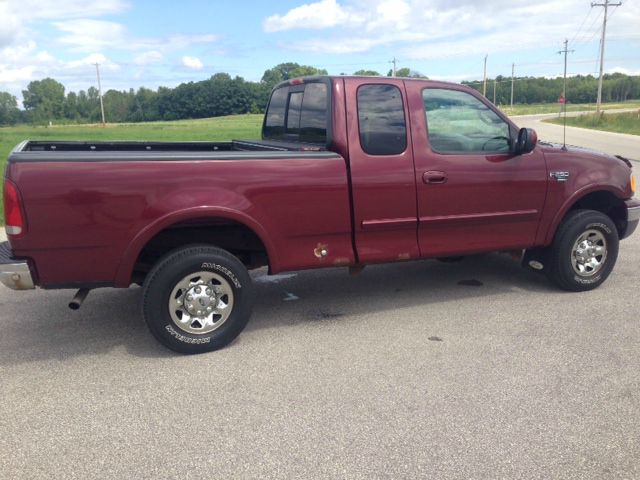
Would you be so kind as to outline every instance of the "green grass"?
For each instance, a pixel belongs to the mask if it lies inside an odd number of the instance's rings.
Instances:
[[[509,106],[498,106],[506,115],[526,115],[535,114],[556,113],[560,113],[560,105],[556,103],[550,103],[548,104],[533,104],[525,105],[515,104],[512,110]],[[640,101],[635,100],[633,101],[615,103],[608,103],[602,104],[602,109],[636,108],[640,108]],[[567,112],[584,111],[596,111],[596,104],[567,104]]]
[[[17,144],[26,139],[33,140],[71,140],[94,141],[138,140],[161,141],[226,141],[234,139],[259,139],[263,115],[237,115],[232,116],[205,119],[164,122],[157,122],[122,124],[109,124],[105,127],[98,125],[70,125],[46,127],[38,127],[26,125],[0,128],[0,167],[3,172],[9,153]],[[4,223],[4,204],[0,201],[0,225]],[[2,192],[4,182],[0,182],[0,194]]]
[[[601,130],[619,133],[623,133],[636,135],[640,135],[640,111],[634,112],[611,114],[604,113],[600,115],[592,114],[581,115],[577,117],[566,117],[567,126],[572,126],[591,129]],[[546,121],[557,124],[563,124],[563,118],[554,118]]]

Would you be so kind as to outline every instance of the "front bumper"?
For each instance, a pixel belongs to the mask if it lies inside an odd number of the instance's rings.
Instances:
[[[35,288],[33,278],[28,263],[23,260],[17,260],[12,258],[12,252],[8,242],[4,242],[0,244],[0,282],[6,286],[14,290],[26,290]]]
[[[636,229],[640,220],[640,201],[636,199],[626,200],[627,212],[627,225],[624,234],[622,238],[629,237]]]

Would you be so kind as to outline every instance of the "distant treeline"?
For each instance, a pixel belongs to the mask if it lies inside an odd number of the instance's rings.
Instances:
[[[542,77],[521,77],[514,79],[514,104],[553,103],[558,101],[563,89],[563,77],[551,79]],[[603,79],[602,102],[623,102],[627,100],[640,99],[640,76],[630,76],[618,73],[604,75]],[[586,76],[580,75],[567,78],[567,89],[566,96],[567,103],[595,103],[597,99],[598,78],[590,75]],[[493,101],[494,80],[496,84],[496,91],[495,104],[500,105],[510,105],[511,86],[512,82],[510,77],[499,76],[487,81],[486,97]],[[483,91],[483,81],[461,82],[481,92]]]
[[[108,90],[103,95],[106,122],[134,122],[199,118],[248,113],[263,113],[270,91],[280,81],[301,76],[327,74],[326,70],[294,63],[284,63],[265,71],[260,82],[251,82],[237,76],[233,78],[225,73],[218,73],[206,80],[181,84],[174,88],[161,87],[155,90],[142,87],[137,90],[122,91]],[[101,121],[101,114],[98,90],[92,86],[86,91],[65,93],[64,85],[50,78],[30,82],[23,94],[24,111],[18,108],[17,98],[6,92],[0,92],[0,125],[23,123],[43,124],[64,122],[69,123],[92,123]],[[529,77],[514,79],[514,104],[556,103],[562,91],[562,78],[551,79]],[[603,102],[640,99],[640,76],[631,76],[618,73],[604,76]],[[567,79],[567,103],[592,103],[596,101],[597,89],[597,78],[590,76],[578,76]],[[487,97],[493,101],[494,80],[496,88],[496,104],[510,104],[511,78],[499,76],[487,81]],[[404,68],[397,71],[398,76],[425,77],[417,72]],[[480,91],[484,90],[482,82],[462,82]],[[359,70],[355,75],[380,75],[377,71]]]

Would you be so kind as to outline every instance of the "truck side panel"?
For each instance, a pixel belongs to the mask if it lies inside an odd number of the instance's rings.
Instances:
[[[128,286],[128,279],[115,282],[116,273],[127,252],[132,255],[131,243],[136,237],[139,244],[152,237],[165,219],[180,212],[192,212],[198,219],[207,218],[215,211],[223,218],[251,218],[254,226],[259,226],[267,249],[272,272],[310,268],[326,265],[354,264],[350,225],[349,199],[345,162],[339,155],[305,159],[302,152],[299,157],[280,159],[154,161],[54,162],[13,162],[8,169],[8,175],[21,189],[29,231],[24,237],[12,240],[14,255],[32,257],[39,273],[39,283],[44,286],[89,283],[116,284],[121,287]],[[316,252],[320,245],[326,247],[327,255],[318,259]]]

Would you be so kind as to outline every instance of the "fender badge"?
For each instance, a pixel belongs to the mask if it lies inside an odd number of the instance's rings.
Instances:
[[[550,177],[555,179],[559,182],[566,182],[570,176],[570,173],[566,171],[553,171],[555,172],[550,172]]]

